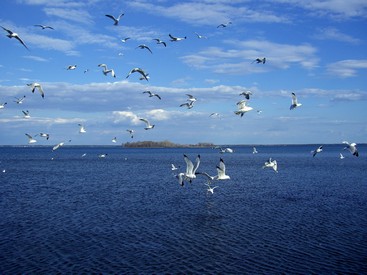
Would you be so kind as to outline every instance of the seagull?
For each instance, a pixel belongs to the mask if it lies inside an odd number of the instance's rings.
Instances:
[[[16,99],[14,102],[18,104],[22,104],[25,98],[26,98],[25,94],[22,98],[19,98],[15,97]]]
[[[146,75],[146,79],[145,77],[140,77],[139,80],[146,80],[144,79],[148,80],[150,77],[149,78],[149,73],[147,73]]]
[[[84,73],[87,73],[89,70],[90,69],[86,69],[85,68]]]
[[[145,91],[142,93],[148,93],[149,95],[149,97],[154,97],[155,96],[161,100],[161,97],[157,94],[153,93],[150,91]]]
[[[210,182],[213,180],[225,180],[230,179],[230,176],[226,175],[225,171],[226,169],[225,164],[222,158],[220,158],[219,166],[218,164],[216,167],[217,171],[217,175],[213,176],[210,176],[208,173],[204,172],[198,172],[195,174],[200,174],[206,176],[209,182]]]
[[[109,154],[106,153],[104,154],[99,154],[98,157],[100,158],[104,158]]]
[[[124,13],[122,13],[116,18],[112,15],[107,14],[104,16],[111,18],[114,22],[114,24],[116,27],[119,23],[119,19],[120,20],[123,15],[124,17]]]
[[[265,162],[264,166],[261,168],[264,168],[268,167],[273,169],[274,171],[278,173],[277,168],[277,162],[276,160],[272,160],[270,157],[269,160]]]
[[[141,44],[135,48],[146,49],[152,54],[152,52],[150,48],[146,45],[145,44]]]
[[[194,102],[198,100],[194,97],[194,96],[190,94],[185,94],[190,98],[186,99],[190,102]]]
[[[82,124],[78,124],[79,128],[80,126],[79,133],[86,133],[86,129],[85,128]]]
[[[171,164],[171,170],[174,171],[178,169],[178,167],[177,167],[173,164]]]
[[[252,92],[250,91],[245,91],[239,94],[240,95],[246,96],[245,97],[248,101],[250,99],[250,95],[252,95]]]
[[[0,104],[0,109],[4,109],[7,104],[7,102],[3,102],[5,103]]]
[[[179,184],[182,186],[184,186],[184,181],[188,181],[191,183],[194,178],[195,180],[196,176],[196,171],[198,168],[200,164],[200,155],[198,155],[195,162],[195,167],[192,161],[184,154],[184,159],[186,163],[186,172],[182,173],[180,173],[176,176],[179,180]]]
[[[49,138],[49,134],[47,133],[42,133],[38,134],[42,137],[45,137],[47,141]]]
[[[341,152],[340,155],[340,159],[344,159],[345,158]]]
[[[220,149],[219,152],[222,153],[233,153],[234,151],[234,150],[228,147],[224,148],[218,148]]]
[[[42,98],[44,98],[44,92],[42,88],[41,84],[37,83],[31,83],[26,85],[29,86],[32,88],[32,92],[33,94],[36,88],[38,89],[38,90],[41,94]]]
[[[69,65],[67,68],[67,70],[75,70],[77,66],[78,65]]]
[[[30,144],[35,143],[38,141],[35,139],[30,135],[26,133],[25,135],[28,137],[29,141],[27,142]]]
[[[218,186],[211,187],[211,185],[207,183],[204,184],[207,186],[208,186],[207,192],[213,194],[214,193],[214,189],[218,187]]]
[[[226,22],[228,23],[223,23],[217,26],[217,28],[223,28],[227,27],[231,24],[233,23],[231,22]]]
[[[172,39],[169,41],[175,42],[184,40],[188,37],[184,36],[186,37],[175,37],[170,34],[169,33],[169,37]]]
[[[35,26],[40,27],[44,30],[45,29],[50,29],[54,30],[54,28],[50,26],[38,24],[34,25]]]
[[[191,102],[187,102],[180,105],[180,107],[181,107],[185,106],[189,109],[193,108],[194,104],[195,101],[189,101]]]
[[[257,114],[260,115],[262,112],[262,110],[257,110]]]
[[[323,148],[323,146],[319,146],[316,150],[312,150],[311,152],[313,155],[314,158],[318,153],[322,152]]]
[[[298,103],[296,95],[293,91],[292,93],[292,103],[290,107],[290,110],[292,110],[302,105],[301,103]]]
[[[259,153],[258,152],[256,148],[257,147],[253,147],[253,152],[251,153],[255,154]]]
[[[102,71],[105,76],[107,76],[108,73],[111,73],[111,77],[112,75],[115,79],[116,76],[115,73],[113,69],[108,69],[106,64],[102,64],[104,63],[100,64],[99,63],[98,67],[101,67],[105,69]]]
[[[111,141],[114,143],[118,142],[117,141],[117,138],[115,136]]]
[[[163,44],[166,48],[167,45],[165,44],[167,43],[157,38],[154,38],[156,39],[152,39],[154,40],[158,43],[156,44]]]
[[[130,129],[125,130],[128,131],[130,134],[131,138],[133,138],[134,130]]]
[[[152,126],[150,123],[147,119],[141,118],[140,119],[140,120],[146,123],[146,127],[143,129],[147,130],[152,129],[156,126],[153,124]]]
[[[251,64],[255,62],[258,64],[260,63],[265,64],[266,60],[266,58],[264,57],[262,58],[257,58],[254,60],[253,60]]]
[[[128,74],[126,77],[127,78],[133,73],[137,72],[140,73],[145,80],[148,81],[148,74],[144,72],[141,68],[133,68]]]
[[[211,117],[218,117],[221,115],[219,113],[215,112],[212,113],[208,116]]]
[[[253,108],[247,105],[247,101],[246,100],[242,100],[238,102],[237,101],[238,110],[234,112],[236,115],[240,115],[242,118],[244,114],[249,111],[253,110]]]
[[[7,37],[11,38],[15,38],[16,39],[28,50],[29,50],[25,43],[23,41],[19,36],[18,34],[11,31],[12,30],[7,29],[2,26],[1,26],[7,33],[8,31]]]
[[[341,142],[344,144],[346,144],[346,148],[345,146],[344,151],[345,149],[349,150],[351,154],[357,157],[359,156],[359,154],[356,146],[358,145],[355,143],[350,143],[346,141]]]
[[[207,37],[199,34],[196,32],[195,33],[198,39],[207,39]]]
[[[29,111],[27,109],[26,111],[22,110],[23,115],[24,113],[24,118],[27,119],[31,118],[30,117]]]
[[[58,149],[64,145],[64,142],[61,142],[59,143],[54,146],[53,145],[52,151],[54,151]]]
[[[130,37],[126,37],[126,38],[120,40],[124,43],[128,42],[126,41],[132,38],[130,38]]]

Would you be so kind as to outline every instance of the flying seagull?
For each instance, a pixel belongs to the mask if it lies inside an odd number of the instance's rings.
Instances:
[[[64,145],[64,142],[61,142],[59,143],[54,146],[53,145],[52,151],[54,151],[58,149]]]
[[[35,143],[38,141],[36,140],[30,135],[26,133],[25,135],[28,137],[29,141],[27,142],[30,144]]]
[[[26,98],[25,94],[23,97],[19,98],[15,97],[16,100],[14,102],[18,104],[22,104],[25,98]]]
[[[147,130],[152,129],[156,126],[153,124],[154,125],[150,124],[150,123],[147,119],[141,118],[140,119],[140,120],[146,123],[146,127],[143,129]]]
[[[144,72],[141,68],[133,68],[128,74],[126,77],[127,78],[133,73],[137,72],[137,73],[141,74],[143,78],[147,81],[148,81],[148,74]]]
[[[7,104],[7,102],[3,102],[5,103],[0,104],[0,109],[4,109]]]
[[[207,39],[207,37],[199,34],[196,32],[195,33],[198,39]]]
[[[269,160],[265,162],[263,167],[261,168],[267,168],[265,167],[271,168],[276,172],[278,173],[277,168],[277,162],[276,160],[272,160],[270,157]]]
[[[114,137],[111,141],[114,143],[118,142],[117,141],[117,137]]]
[[[152,52],[150,48],[148,46],[144,44],[141,44],[139,45],[135,48],[146,49],[152,54]]]
[[[301,106],[302,105],[300,102],[299,104],[295,93],[293,91],[292,93],[292,103],[290,107],[290,110],[292,110],[296,108]]]
[[[173,164],[171,164],[171,170],[174,171],[178,169],[178,167],[177,167]]]
[[[115,78],[116,77],[115,73],[113,69],[108,69],[106,64],[99,64],[98,67],[101,67],[105,69],[102,71],[105,76],[107,76],[108,73],[111,73],[111,76]]]
[[[215,186],[211,187],[212,186],[208,183],[205,183],[205,184],[208,188],[207,187],[207,192],[213,194],[214,193],[214,189],[218,187],[219,186]]]
[[[160,39],[156,38],[154,39],[152,40],[154,40],[158,43],[156,44],[162,44],[166,47],[167,46],[165,42]]]
[[[231,22],[226,22],[228,23],[223,23],[218,25],[217,28],[223,28],[227,27],[231,24],[233,23]]]
[[[29,86],[32,88],[32,92],[33,94],[36,88],[38,89],[38,90],[41,94],[42,98],[44,98],[44,92],[42,88],[41,84],[37,83],[31,83],[26,85]]]
[[[11,31],[12,30],[7,29],[2,26],[1,26],[7,33],[8,31],[7,37],[11,38],[15,38],[16,39],[28,50],[29,50],[25,43],[23,41],[19,36],[18,34]]]
[[[158,94],[154,93],[153,93],[150,91],[145,91],[142,93],[148,93],[149,95],[149,97],[154,97],[155,96],[159,99],[161,100],[161,98]]]
[[[24,118],[27,119],[31,118],[30,117],[29,111],[27,109],[26,111],[22,110],[23,115],[24,113]]]
[[[40,27],[44,30],[45,29],[50,29],[54,30],[54,28],[50,26],[38,24],[37,24],[33,26]]]
[[[253,108],[247,105],[247,101],[246,100],[242,100],[238,102],[237,101],[238,110],[234,112],[236,115],[240,115],[242,118],[244,114],[249,111],[253,110]]]
[[[184,154],[184,160],[186,164],[186,171],[178,174],[178,175],[175,176],[178,178],[180,186],[184,186],[184,181],[188,181],[191,183],[193,179],[197,178],[196,177],[196,172],[200,164],[200,155],[197,156],[195,163],[195,166],[193,163],[188,157],[188,156]]]
[[[184,40],[188,37],[184,36],[186,37],[175,37],[170,34],[169,33],[169,37],[172,39],[169,41],[175,42]]]
[[[128,42],[126,41],[132,38],[130,38],[130,37],[126,37],[126,38],[120,40],[124,43]]]
[[[216,180],[225,180],[230,179],[230,176],[226,175],[226,167],[224,162],[222,158],[220,158],[220,162],[219,163],[216,167],[217,171],[217,175],[213,176],[210,176],[208,173],[204,172],[198,172],[195,174],[200,174],[205,176],[207,177],[209,181]]]
[[[65,69],[70,70],[75,70],[77,66],[78,65],[70,65]]]
[[[107,14],[104,16],[111,18],[114,22],[114,24],[116,27],[119,23],[119,19],[120,20],[123,15],[124,17],[124,13],[122,13],[116,18],[112,15]]]
[[[85,128],[82,124],[78,124],[78,125],[80,128],[79,129],[79,133],[86,133],[86,129]]]
[[[258,152],[256,148],[257,147],[253,147],[253,152],[251,153],[255,154],[259,153]]]
[[[245,96],[245,97],[248,101],[250,99],[250,95],[252,95],[252,92],[250,91],[244,91],[238,95],[242,95]]]
[[[130,129],[125,130],[130,133],[131,138],[133,138],[134,130]]]
[[[189,110],[190,109],[194,107],[194,102],[196,101],[191,101],[189,102],[185,102],[187,103],[180,104],[180,107],[186,106]]]
[[[340,157],[338,158],[343,159],[345,158],[341,152],[340,155]]]
[[[47,140],[48,140],[50,135],[47,133],[42,133],[38,134],[42,137],[45,137],[46,139]]]
[[[318,153],[322,152],[323,148],[323,146],[319,146],[316,150],[312,150],[311,152],[314,158]]]
[[[264,57],[262,58],[256,58],[256,59],[252,61],[252,63],[256,62],[258,65],[260,63],[265,64],[266,62],[266,58]]]
[[[346,147],[344,147],[344,151],[346,149],[350,151],[351,154],[357,157],[359,156],[359,154],[356,146],[358,145],[355,143],[350,143],[346,141],[341,142],[344,144],[346,144]]]
[[[187,100],[190,102],[194,102],[198,100],[194,97],[194,96],[190,94],[185,94],[189,97],[188,98]]]

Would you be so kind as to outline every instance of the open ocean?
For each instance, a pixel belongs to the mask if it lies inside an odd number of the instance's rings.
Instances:
[[[51,147],[0,147],[0,274],[84,274],[88,273],[111,274],[360,274],[367,274],[367,145],[358,145],[360,157],[354,157],[340,145],[324,145],[323,151],[313,158],[310,151],[316,149],[317,145],[257,146],[258,154],[252,154],[252,146],[233,146],[235,152],[222,154],[212,148],[138,149],[118,147],[65,146],[52,153]],[[184,153],[193,161],[199,153],[202,160],[199,169],[213,175],[220,158],[224,159],[230,180],[214,182],[217,187],[213,194],[207,193],[206,178],[198,176],[192,183],[181,187],[171,171],[171,163],[181,167],[179,171],[185,171]],[[271,169],[262,169],[263,164],[270,157],[277,160],[279,174]],[[107,158],[98,158],[101,153],[108,153]],[[346,159],[338,158],[341,151]]]

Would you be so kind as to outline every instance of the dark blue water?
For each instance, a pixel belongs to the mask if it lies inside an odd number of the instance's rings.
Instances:
[[[367,273],[367,145],[359,145],[360,157],[354,157],[344,150],[345,160],[338,159],[344,145],[324,145],[324,151],[312,159],[310,152],[318,146],[305,145],[301,146],[258,146],[258,154],[252,155],[252,147],[234,147],[234,154],[220,154],[215,149],[127,149],[119,147],[63,147],[53,153],[49,147],[0,147],[0,274],[57,273],[155,274],[159,273],[182,274],[358,274]],[[184,152],[193,160],[197,154],[201,155],[200,170],[213,174],[221,156],[224,160],[231,180],[218,182],[214,194],[208,193],[204,178],[199,178],[181,188],[173,175],[170,167],[172,163],[184,170]],[[277,160],[279,173],[261,167],[269,157]],[[97,157],[101,153],[109,154],[103,159]]]

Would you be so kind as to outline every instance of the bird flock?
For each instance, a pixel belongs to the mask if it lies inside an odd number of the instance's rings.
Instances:
[[[219,180],[227,180],[231,178],[226,174],[226,167],[223,158],[220,158],[218,165],[216,166],[217,174],[212,176],[205,172],[197,171],[200,164],[200,154],[196,157],[195,164],[184,154],[184,160],[186,164],[186,171],[175,175],[178,179],[181,186],[188,182],[192,182],[198,175],[203,176],[207,179],[208,192],[212,193],[217,186],[212,187],[212,182]],[[249,103],[254,92],[248,91],[243,91],[238,95],[244,98],[236,103],[236,109],[232,112],[239,117],[244,117],[246,113],[253,110]],[[135,67],[128,72],[125,78],[127,79],[134,74],[139,75],[139,80],[148,82],[150,78],[149,73],[139,67]],[[177,107],[183,107],[191,110],[197,104],[198,100],[193,94],[186,94],[187,98]],[[6,27],[0,26],[5,31],[8,38],[17,40],[25,49],[29,50],[29,48],[19,35]],[[43,99],[47,98],[45,91],[40,83],[34,82],[27,84],[33,94],[37,90]],[[107,64],[103,63],[97,65],[102,71],[103,75],[117,78],[114,68],[109,68]],[[34,138],[38,136],[49,140],[51,134],[47,133],[38,133],[34,135],[25,132],[29,144],[33,144],[38,141]],[[290,94],[291,105],[288,109],[293,110],[300,108],[303,105],[298,101],[295,91]],[[111,20],[114,26],[119,26],[121,21],[126,13],[120,13],[116,16],[109,14],[104,15]],[[358,157],[359,154],[355,143],[349,143],[344,140],[345,149],[349,150],[351,154]],[[270,158],[264,163],[263,168],[272,168],[277,174],[278,170],[277,161]],[[266,66],[269,60],[265,57],[254,57],[251,63],[255,63],[255,66]],[[170,33],[168,33],[169,41],[173,43],[177,43],[187,40],[188,36],[176,36]],[[139,118],[139,121],[145,124],[144,130],[151,130],[155,128],[155,124],[151,123],[150,118]],[[144,51],[148,54],[153,54],[152,48],[145,44],[138,44],[135,49]],[[150,90],[146,90],[141,93],[147,95],[151,98],[155,97],[159,100],[163,100],[162,96]],[[157,45],[161,45],[166,48],[168,43],[160,38],[152,38]],[[22,97],[16,97],[14,101],[17,104],[23,104],[26,98],[26,94]],[[30,110],[22,110],[24,119],[30,119],[31,115]],[[79,69],[77,64],[67,65],[66,70],[71,71]],[[321,146],[311,152],[313,157],[323,151],[323,146]],[[217,25],[217,28],[227,28],[231,26],[231,21]],[[36,24],[34,26],[43,29],[56,30],[51,26]],[[66,141],[62,141],[53,146],[52,150],[55,151],[64,145]],[[79,133],[83,134],[87,133],[86,127],[79,123]],[[233,153],[233,150],[229,148],[220,148],[220,153]],[[134,137],[134,129],[125,129],[132,139]],[[119,39],[122,43],[130,43],[131,39],[130,37]],[[197,39],[207,39],[206,36],[195,32]],[[0,109],[6,109],[8,102],[0,102]],[[220,118],[220,114],[215,112],[209,115],[213,118],[216,117]],[[117,137],[113,137],[111,143],[117,143]],[[254,146],[253,154],[259,153]],[[104,158],[108,154],[102,154],[98,157]],[[83,73],[87,73],[90,69],[85,69]],[[261,114],[262,110],[257,110],[257,114]],[[341,153],[339,158],[345,158]],[[177,170],[178,168],[173,166],[172,169]]]

